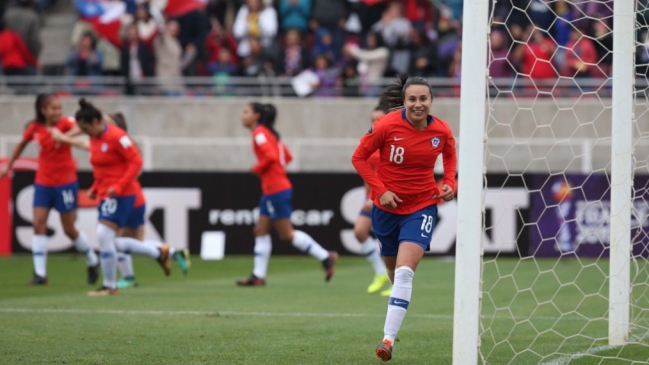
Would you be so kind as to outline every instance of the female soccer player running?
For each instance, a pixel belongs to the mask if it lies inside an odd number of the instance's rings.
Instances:
[[[86,255],[88,270],[88,284],[94,284],[98,278],[98,259],[94,251],[90,248],[86,235],[75,228],[78,186],[75,162],[72,155],[70,146],[57,143],[51,136],[47,129],[55,129],[65,133],[76,125],[72,118],[62,116],[61,102],[56,95],[37,95],[35,106],[36,119],[28,124],[21,141],[15,148],[6,166],[0,173],[0,178],[4,177],[11,169],[14,162],[21,154],[28,143],[32,140],[39,144],[38,166],[34,183],[33,220],[34,234],[32,240],[32,249],[35,275],[30,285],[47,285],[48,281],[46,272],[47,246],[47,220],[52,207],[58,211],[65,234],[73,241],[76,249]]]
[[[358,172],[371,188],[374,205],[372,212],[372,227],[381,244],[381,250],[393,288],[389,299],[383,340],[376,350],[376,356],[385,362],[391,359],[393,345],[411,299],[414,272],[425,251],[429,249],[431,238],[437,219],[437,202],[453,200],[457,159],[453,134],[446,122],[429,114],[432,103],[432,90],[427,80],[417,77],[400,76],[397,83],[387,87],[381,95],[381,103],[394,110],[376,122],[370,130],[361,140],[352,158],[352,162]],[[444,180],[441,191],[437,187],[433,174],[434,165],[440,152],[443,156]],[[369,165],[368,160],[376,150],[380,150],[380,161],[376,174]]]
[[[116,238],[117,247],[125,245],[128,241],[133,239],[142,244],[144,240],[144,230],[146,206],[146,200],[140,184],[136,180],[136,188],[137,192],[133,207],[126,220],[124,228],[120,230],[119,237]],[[117,265],[121,273],[122,278],[117,283],[117,288],[121,289],[137,287],[131,254],[123,252],[117,252]],[[89,150],[89,142],[71,137],[56,130],[52,130],[52,135],[55,140],[62,143],[66,143],[85,150]],[[169,251],[172,259],[178,263],[184,275],[186,275],[190,265],[188,250],[177,251],[174,247],[169,246]],[[125,132],[128,132],[125,118],[120,112],[113,115],[101,115],[105,122],[115,125]],[[152,240],[146,240],[147,244],[160,248],[164,243]]]
[[[266,274],[272,248],[270,230],[272,224],[282,241],[290,242],[299,250],[307,253],[321,261],[325,271],[325,281],[329,281],[334,273],[334,265],[338,256],[336,252],[326,250],[310,236],[304,232],[294,229],[290,220],[292,209],[291,205],[292,187],[285,170],[285,165],[291,161],[292,157],[289,150],[279,141],[280,136],[274,128],[276,116],[276,108],[270,104],[250,103],[244,109],[242,115],[243,126],[251,130],[252,134],[254,152],[259,162],[251,169],[253,173],[260,176],[263,194],[260,200],[260,217],[254,229],[255,238],[254,259],[254,268],[252,274],[247,278],[237,281],[239,286],[254,286],[265,285]]]
[[[87,294],[94,296],[117,295],[118,291],[116,287],[116,259],[117,251],[150,256],[158,261],[168,276],[171,269],[169,246],[164,244],[160,247],[135,240],[116,240],[117,234],[125,225],[133,209],[138,189],[137,178],[142,167],[142,158],[131,140],[123,130],[105,121],[101,112],[85,99],[81,99],[79,103],[80,107],[76,114],[77,123],[83,132],[90,136],[90,160],[95,181],[89,191],[90,198],[98,197],[101,202],[99,206],[99,222],[97,228],[97,234],[99,242],[101,267],[104,279],[102,287]]]
[[[368,294],[372,294],[381,290],[389,280],[385,265],[382,260],[377,243],[370,235],[372,227],[372,222],[371,222],[373,203],[370,197],[370,189],[366,182],[365,186],[368,198],[361,211],[354,225],[354,231],[356,239],[361,243],[361,251],[366,257],[374,269],[375,275],[374,279],[367,289]],[[379,118],[385,115],[387,111],[386,107],[382,105],[376,106],[371,115],[372,124]],[[380,151],[376,150],[371,156],[368,161],[373,171],[377,169],[380,157]],[[381,292],[381,296],[389,296],[391,291],[391,287]]]

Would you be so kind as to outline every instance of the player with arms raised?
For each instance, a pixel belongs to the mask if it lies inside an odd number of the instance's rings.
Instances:
[[[374,202],[372,214],[372,227],[381,244],[381,250],[393,288],[389,299],[382,343],[376,348],[376,356],[384,361],[391,360],[393,344],[410,302],[415,269],[430,245],[432,235],[437,219],[437,204],[442,201],[449,201],[453,199],[457,161],[454,136],[446,122],[429,114],[433,99],[432,90],[427,80],[417,77],[399,76],[398,82],[387,87],[381,95],[381,103],[394,110],[376,122],[370,130],[361,140],[352,158],[352,162],[358,172],[371,188],[371,197]],[[437,187],[433,173],[435,162],[441,153],[443,157],[444,180],[441,192]],[[367,161],[376,150],[380,150],[380,164],[375,174]]]

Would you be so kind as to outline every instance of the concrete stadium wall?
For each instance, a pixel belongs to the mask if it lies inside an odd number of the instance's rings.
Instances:
[[[580,99],[494,99],[489,106],[491,111],[487,126],[489,139],[487,150],[488,169],[493,172],[552,171],[582,171],[588,166],[597,169],[606,168],[610,160],[610,101],[584,97]],[[120,111],[126,115],[131,133],[141,146],[148,170],[221,171],[245,171],[254,163],[249,134],[241,125],[240,114],[245,104],[254,99],[105,97],[89,99],[108,113]],[[279,113],[277,127],[287,145],[293,150],[296,160],[290,170],[296,171],[354,171],[349,159],[359,139],[369,127],[369,113],[377,102],[372,99],[287,99],[261,100],[276,103]],[[0,155],[10,153],[26,123],[33,115],[33,97],[0,97]],[[434,101],[433,114],[447,121],[457,136],[459,132],[459,99],[440,98]],[[636,133],[649,140],[649,117],[646,105],[640,105],[635,109],[639,121]],[[76,109],[76,98],[63,98],[63,105],[65,114],[73,115]],[[649,143],[643,143],[636,148],[636,156],[649,156]],[[83,152],[75,152],[82,169],[88,168],[87,157]],[[35,155],[36,151],[32,146],[25,155]]]

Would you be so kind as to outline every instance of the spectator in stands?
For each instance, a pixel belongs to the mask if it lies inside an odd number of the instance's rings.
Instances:
[[[265,48],[271,46],[277,34],[278,28],[278,20],[276,11],[272,6],[264,7],[260,0],[247,0],[245,5],[240,8],[233,25],[233,33],[238,42],[238,55],[243,58],[249,56],[252,48],[248,40],[255,37],[261,42],[261,46]]]
[[[449,9],[452,15],[453,19],[454,19],[458,21],[462,21],[463,10],[463,6],[464,0],[442,0],[441,2]]]
[[[437,11],[431,0],[400,0],[404,9],[404,15],[411,23],[413,27],[420,29],[424,29],[428,26],[432,26],[434,19],[434,15]],[[464,0],[460,0],[460,6],[462,6],[461,2]]]
[[[551,58],[555,51],[556,47],[553,41],[545,36],[545,33],[530,25],[526,31],[526,35],[522,39],[529,39],[528,44],[519,44],[513,53],[512,58],[515,62],[520,62],[520,67],[523,74],[528,76],[532,79],[545,79],[557,77],[557,74],[551,62]]]
[[[151,48],[153,47],[153,39],[158,35],[158,29],[156,21],[153,18],[150,13],[148,3],[142,3],[138,4],[135,12],[135,22],[140,39]]]
[[[154,77],[154,63],[153,56],[148,46],[142,41],[138,32],[138,25],[132,24],[126,28],[126,34],[121,51],[121,75],[127,79],[127,83],[126,90],[127,94],[134,94],[134,84],[146,77]]]
[[[184,86],[179,79],[183,76],[182,71],[184,64],[190,62],[188,57],[183,58],[183,52],[182,47],[177,37],[179,33],[179,25],[177,21],[173,20],[168,20],[165,25],[162,19],[156,17],[160,33],[154,40],[154,50],[156,62],[156,73],[158,80],[158,85],[164,94],[171,95],[178,95],[184,93]]]
[[[206,12],[209,18],[216,18],[219,24],[225,24],[226,20],[226,15],[228,11],[228,6],[230,2],[229,0],[207,0]]]
[[[437,59],[436,51],[436,47],[428,38],[425,30],[413,28],[410,33],[411,45],[411,61],[408,74],[411,76],[428,77],[436,74],[436,65],[435,63]]]
[[[338,81],[338,85],[342,88],[342,97],[360,97],[360,86],[361,82],[359,73],[358,72],[358,63],[354,60],[347,62],[343,68],[343,72]]]
[[[220,50],[225,49],[229,50],[230,58],[229,62],[233,63],[236,67],[239,63],[239,60],[236,54],[237,50],[237,45],[233,36],[224,30],[220,22],[215,16],[210,19],[211,25],[211,29],[206,38],[205,48],[207,52],[208,68],[210,68],[212,63],[221,62],[222,55]]]
[[[336,92],[335,88],[339,73],[339,71],[331,66],[330,61],[323,55],[319,55],[314,62],[314,72],[318,77],[319,81],[314,85],[315,89],[313,93],[314,96],[335,96]]]
[[[410,21],[404,17],[404,9],[401,3],[395,2],[391,2],[383,13],[381,20],[372,26],[372,32],[381,33],[384,42],[387,47],[392,48],[396,47],[399,43],[407,40],[411,27]]]
[[[389,49],[384,46],[380,33],[375,33],[369,32],[366,38],[367,49],[361,49],[356,45],[351,43],[345,46],[344,53],[360,62],[358,68],[363,86],[375,84],[383,77],[388,65],[390,54]],[[369,95],[373,95],[381,90],[376,87],[370,87]]]
[[[438,23],[438,44],[437,48],[438,64],[438,76],[443,77],[448,77],[448,71],[452,62],[453,62],[455,51],[461,42],[459,29],[458,28],[459,24],[452,19],[449,14],[443,14]]]
[[[342,49],[345,35],[344,29],[347,19],[347,5],[346,0],[313,0],[313,4],[312,17],[310,23],[311,30],[315,33],[322,28],[326,29],[333,38],[333,45],[336,50]]]
[[[291,29],[296,29],[304,33],[308,30],[308,24],[310,16],[311,6],[312,0],[280,0],[279,3],[280,17],[282,20],[282,31],[286,32]]]
[[[459,82],[461,78],[461,68],[462,50],[462,46],[461,44],[455,49],[453,59],[449,68],[448,72],[448,76],[454,79]]]
[[[538,28],[543,30],[548,31],[550,27],[555,20],[556,17],[551,8],[551,4],[546,0],[531,0],[527,8],[527,13],[532,24],[535,24]]]
[[[339,62],[341,54],[341,49],[335,49],[333,42],[333,38],[330,32],[325,28],[320,28],[316,31],[314,39],[315,43],[311,55],[311,59],[315,59],[318,55],[325,55],[333,65]]]
[[[230,51],[230,49],[223,47],[219,51],[218,59],[208,65],[208,69],[212,76],[221,76],[225,75],[230,76],[235,76],[238,74],[239,70],[237,63],[234,60],[235,54]]]
[[[283,76],[294,76],[298,74],[308,67],[309,63],[308,53],[307,53],[305,48],[302,44],[301,35],[297,29],[291,29],[286,33],[285,45],[283,49],[281,63],[278,68],[278,73]]]
[[[598,59],[598,55],[592,40],[587,37],[582,36],[585,32],[573,28],[570,32],[570,39],[567,44],[566,56],[563,63],[559,65],[561,75],[573,78],[602,77],[607,77],[597,67]]]
[[[503,31],[496,29],[492,29],[490,35],[491,53],[490,51],[489,76],[496,78],[506,78],[514,76],[515,71],[508,61],[509,53],[509,46],[506,41],[506,37]]]
[[[250,54],[242,60],[242,75],[247,76],[274,75],[273,64],[273,60],[265,53],[263,48],[259,39],[254,37],[250,37],[246,40],[250,47]]]
[[[96,41],[92,33],[84,33],[81,37],[76,48],[70,52],[66,62],[70,75],[75,76],[81,76],[85,77],[90,76],[102,76],[102,55],[96,48]]]
[[[18,0],[15,5],[8,7],[4,15],[5,24],[7,28],[19,34],[34,57],[38,58],[41,48],[40,30],[41,26],[39,16],[34,7],[34,0]]]
[[[29,50],[19,34],[6,28],[3,20],[0,18],[0,64],[2,67],[2,73],[7,76],[26,76],[34,73],[33,71],[37,66],[37,60]]]
[[[599,66],[603,69],[604,74],[608,75],[612,64],[613,35],[613,34],[609,26],[609,19],[599,19],[599,21],[594,22],[593,26],[594,32],[594,37],[597,41],[595,45],[598,54]]]

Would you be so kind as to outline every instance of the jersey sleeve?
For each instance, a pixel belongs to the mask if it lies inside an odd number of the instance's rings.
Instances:
[[[124,134],[119,139],[114,142],[116,151],[122,156],[127,163],[127,167],[122,176],[112,187],[115,192],[119,195],[127,188],[129,184],[137,178],[142,167],[143,162],[140,154],[128,135]]]
[[[456,183],[457,161],[457,157],[455,144],[456,144],[452,131],[447,124],[447,137],[446,142],[442,151],[443,162],[444,176],[443,182],[447,185],[452,188],[453,191],[456,191]]]
[[[22,138],[24,142],[28,142],[32,140],[34,136],[35,128],[35,124],[36,123],[32,122],[28,124],[23,134]]]
[[[373,170],[368,161],[373,153],[383,146],[385,139],[386,132],[385,123],[379,120],[373,126],[361,139],[359,145],[356,149],[352,157],[352,163],[359,174],[368,185],[376,196],[379,197],[388,190]]]
[[[76,123],[74,119],[69,117],[64,117],[61,121],[57,126],[57,127],[62,133],[66,133],[74,127]]]
[[[267,169],[271,167],[273,163],[279,161],[279,156],[276,150],[272,147],[272,142],[269,138],[264,132],[260,130],[253,134],[253,142],[258,150],[261,152],[258,164],[253,167],[253,172],[259,175],[263,174]]]
[[[285,144],[281,143],[281,147],[283,154],[283,163],[284,165],[288,165],[293,159],[293,158],[292,154],[288,148]]]

